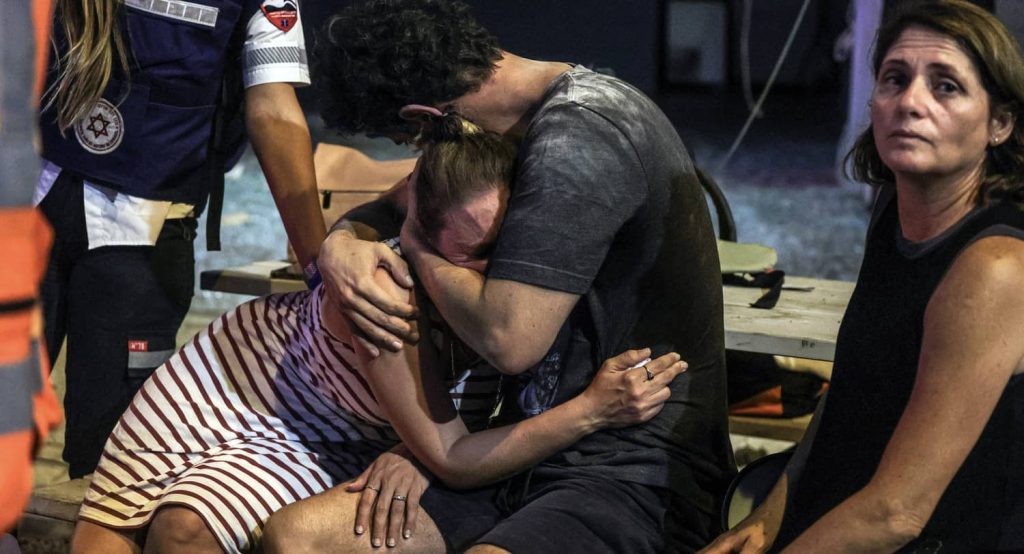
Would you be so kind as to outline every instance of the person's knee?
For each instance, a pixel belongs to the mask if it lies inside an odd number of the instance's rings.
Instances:
[[[472,547],[465,552],[468,554],[510,554],[509,551],[497,546],[488,544],[480,544]]]
[[[309,524],[308,518],[304,517],[301,510],[288,507],[273,514],[264,527],[261,543],[264,554],[280,554],[284,553],[295,554],[320,551],[318,544],[318,533]]]
[[[152,521],[147,538],[147,552],[153,551],[158,552],[178,551],[183,552],[220,552],[220,547],[213,534],[204,521],[197,513],[189,509],[181,507],[161,508]]]

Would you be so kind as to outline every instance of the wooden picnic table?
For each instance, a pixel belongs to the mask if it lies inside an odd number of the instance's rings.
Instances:
[[[725,342],[728,349],[831,361],[835,351],[835,340],[840,322],[853,289],[853,283],[802,277],[786,276],[786,285],[776,306],[768,311],[749,307],[762,293],[761,289],[730,286],[723,286],[724,300]],[[301,280],[271,277],[271,273],[290,265],[284,261],[259,261],[243,266],[202,272],[200,282],[202,289],[253,295],[260,295],[306,289]]]
[[[836,338],[841,320],[853,291],[854,283],[786,275],[784,288],[776,306],[769,310],[750,308],[750,304],[758,299],[762,293],[761,289],[730,286],[723,286],[724,297],[725,341],[727,349],[829,361],[834,359]]]

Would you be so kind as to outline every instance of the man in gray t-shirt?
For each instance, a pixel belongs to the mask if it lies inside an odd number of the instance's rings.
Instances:
[[[657,417],[640,426],[596,432],[522,475],[492,489],[463,493],[432,485],[420,502],[450,547],[460,549],[482,543],[479,551],[652,551],[696,549],[717,532],[717,504],[734,468],[727,430],[720,273],[712,225],[692,162],[671,123],[650,99],[620,80],[566,64],[525,59],[501,50],[460,4],[439,0],[373,1],[350,8],[329,21],[321,38],[318,68],[326,123],[344,131],[383,134],[399,140],[414,137],[417,127],[397,114],[454,110],[487,130],[503,134],[521,144],[515,183],[485,278],[448,263],[403,231],[403,248],[425,289],[455,333],[496,367],[509,374],[535,373],[524,379],[523,410],[533,414],[575,396],[587,386],[601,361],[625,349],[651,347],[654,355],[676,350],[689,364],[689,371],[672,382],[673,397]],[[375,245],[355,240],[344,225],[335,229],[321,250],[320,267],[334,296],[372,342],[396,350],[409,327],[399,319],[409,310],[370,286],[358,285],[360,274],[386,264],[401,282],[406,276],[403,262]],[[388,225],[379,203],[346,216],[381,230]]]
[[[704,493],[722,479],[728,465],[728,443],[724,438],[721,291],[717,254],[704,200],[690,161],[672,125],[650,100],[622,81],[578,67],[560,74],[548,87],[522,139],[515,190],[489,266],[487,279],[505,279],[578,295],[580,300],[574,305],[556,347],[561,367],[554,405],[582,392],[602,359],[625,348],[652,347],[656,353],[675,349],[691,364],[687,375],[673,383],[674,399],[654,421],[641,426],[595,433],[555,459],[564,465],[598,467],[602,473],[626,480],[683,492],[709,510],[717,499]],[[692,475],[669,475],[674,461],[686,464]]]

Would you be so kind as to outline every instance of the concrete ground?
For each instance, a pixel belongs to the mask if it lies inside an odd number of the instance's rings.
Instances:
[[[779,255],[778,268],[793,274],[854,281],[861,261],[868,216],[863,191],[839,187],[834,176],[835,145],[842,124],[835,92],[784,92],[771,96],[765,107],[765,117],[755,122],[746,141],[726,168],[717,167],[743,122],[746,113],[739,95],[722,90],[661,94],[657,99],[674,123],[702,167],[709,169],[729,200],[737,223],[739,241],[760,243],[775,247]],[[205,225],[202,221],[196,243],[196,272],[241,264],[251,261],[286,257],[286,236],[254,155],[250,151],[228,176],[222,222],[222,252],[205,251]],[[210,291],[197,291],[192,307],[178,335],[179,344],[207,325],[209,321],[249,297]],[[324,130],[317,116],[310,118],[315,140],[349,144],[378,159],[392,159],[410,156],[410,150],[385,140],[360,137],[341,138]],[[48,486],[66,480],[66,468],[60,460],[64,429],[57,429],[43,445],[36,467],[36,486]],[[790,446],[786,443],[736,438],[738,459],[745,461]],[[23,543],[26,552],[61,551],[61,541]],[[58,359],[52,379],[60,392],[63,388],[62,364]]]

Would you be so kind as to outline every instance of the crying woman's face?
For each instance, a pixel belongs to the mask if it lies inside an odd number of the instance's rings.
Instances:
[[[507,186],[502,185],[489,189],[461,206],[454,207],[445,214],[443,227],[438,234],[436,244],[433,245],[442,256],[453,264],[483,272],[492,247],[497,238],[498,232],[505,215],[509,191]]]

